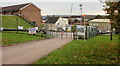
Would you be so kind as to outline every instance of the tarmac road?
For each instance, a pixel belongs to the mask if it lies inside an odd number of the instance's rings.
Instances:
[[[73,40],[69,38],[60,39],[62,38],[51,38],[53,39],[49,39],[37,41],[25,43],[14,46],[4,47],[2,49],[2,64],[31,64],[35,61],[41,58],[51,52],[61,47],[71,41]]]

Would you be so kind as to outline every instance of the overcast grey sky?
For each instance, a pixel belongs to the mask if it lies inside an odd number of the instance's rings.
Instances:
[[[83,6],[83,14],[92,15],[99,15],[97,14],[101,15],[105,15],[105,12],[101,9],[103,8],[101,2],[100,4],[99,0],[24,0],[24,2],[21,0],[2,0],[2,5],[0,6],[6,6],[18,4],[26,3],[31,2],[37,6],[42,10],[42,15],[69,15],[70,13],[71,4],[73,4],[73,8],[72,15],[80,15],[79,3],[80,5],[82,2]]]
[[[2,0],[2,2],[16,2],[14,1],[19,2],[24,2],[22,1],[27,2],[98,2],[100,0]]]

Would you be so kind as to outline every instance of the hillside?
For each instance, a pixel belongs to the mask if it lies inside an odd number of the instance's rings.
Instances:
[[[2,28],[12,29],[16,29],[17,27],[17,23],[16,18],[18,18],[18,26],[23,26],[24,28],[22,29],[28,29],[30,27],[34,27],[28,23],[23,19],[17,16],[2,16]]]

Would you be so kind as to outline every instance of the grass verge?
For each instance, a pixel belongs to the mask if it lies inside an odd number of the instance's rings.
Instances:
[[[85,41],[83,40],[75,40],[69,43],[63,47],[53,52],[52,52],[46,56],[34,63],[35,64],[117,64],[118,62],[118,48],[119,50],[118,45],[118,35],[113,35],[113,40],[111,41],[109,40],[109,36],[107,35],[100,35],[98,36]]]
[[[30,41],[35,40],[41,39],[45,39],[46,37],[35,36],[33,35],[28,35],[26,31],[26,34],[25,31],[23,35],[23,33],[21,34],[19,33],[17,34],[14,32],[9,33],[11,32],[7,33],[9,32],[3,32],[2,35],[2,45],[10,44],[17,43]]]

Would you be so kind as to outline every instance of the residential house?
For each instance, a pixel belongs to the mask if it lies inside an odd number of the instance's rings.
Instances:
[[[57,28],[65,31],[67,26],[68,26],[68,20],[66,18],[56,17],[48,17],[45,23],[49,26],[49,30],[57,30]]]
[[[33,24],[39,27],[40,27],[41,19],[41,9],[40,9],[32,3],[24,3],[26,4],[22,4],[16,5],[8,6],[0,8],[2,11],[0,11],[0,15],[12,15],[19,16],[24,19]]]

